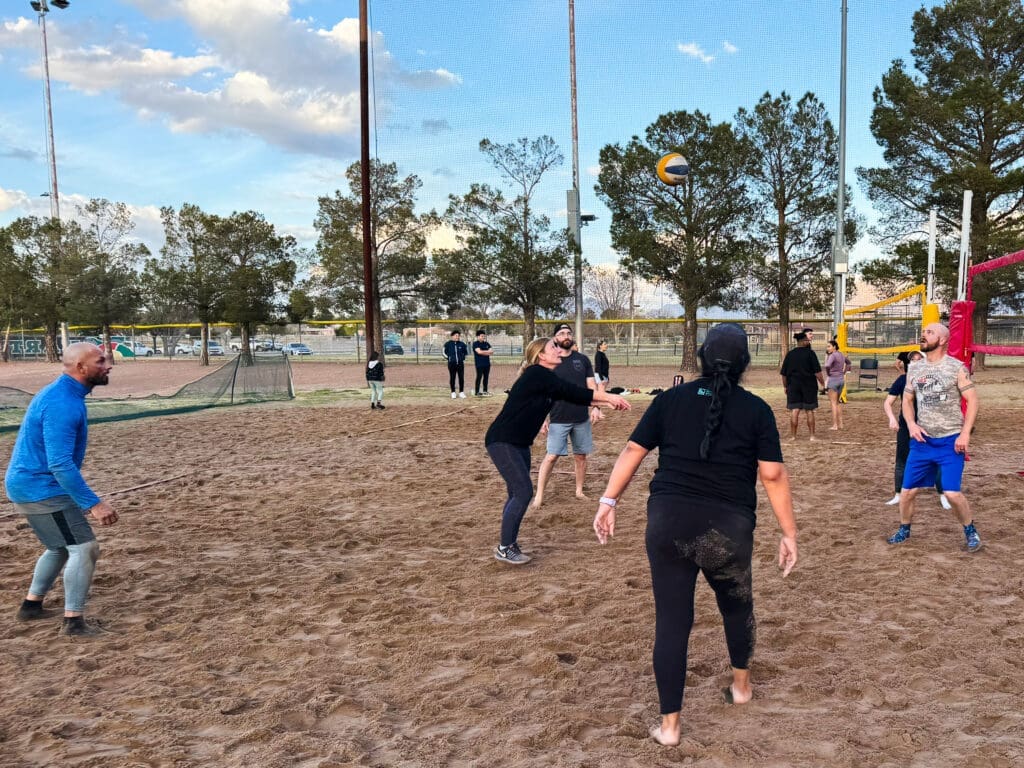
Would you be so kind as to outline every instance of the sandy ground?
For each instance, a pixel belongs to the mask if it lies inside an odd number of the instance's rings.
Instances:
[[[845,411],[847,430],[784,446],[800,527],[801,562],[786,581],[774,568],[777,528],[762,496],[755,559],[755,603],[759,624],[752,704],[730,708],[718,692],[729,681],[725,642],[711,591],[700,583],[679,748],[660,748],[645,736],[659,717],[650,658],[654,616],[642,533],[650,458],[622,502],[616,539],[602,548],[589,529],[597,503],[576,501],[570,475],[557,474],[543,509],[527,514],[520,541],[537,558],[517,569],[493,561],[504,488],[482,447],[482,435],[503,399],[450,401],[443,390],[389,387],[385,412],[370,412],[360,371],[312,363],[294,366],[299,390],[339,390],[329,405],[316,398],[93,426],[86,475],[102,494],[164,481],[111,498],[123,520],[98,532],[103,550],[88,611],[116,633],[92,642],[58,639],[56,621],[20,625],[11,617],[28,583],[39,545],[8,506],[0,506],[0,584],[8,611],[0,620],[0,766],[138,767],[543,766],[901,766],[1019,766],[1024,764],[1024,587],[1019,554],[1024,515],[1023,399],[1018,372],[979,375],[983,408],[965,481],[985,547],[974,556],[961,551],[961,529],[931,494],[923,497],[912,540],[895,549],[883,542],[897,520],[889,499],[894,446],[875,392],[857,393]],[[202,373],[195,363],[147,361],[117,368],[107,394],[164,392]],[[599,426],[586,489],[596,499],[620,448],[651,397],[635,394],[633,412],[610,415]],[[35,390],[54,373],[0,365],[0,384]],[[774,371],[756,371],[749,381],[786,418]],[[0,458],[6,464],[14,435],[1,435]]]

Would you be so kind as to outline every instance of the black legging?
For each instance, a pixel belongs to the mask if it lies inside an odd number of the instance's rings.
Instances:
[[[702,572],[715,593],[724,626],[731,667],[747,670],[755,644],[756,626],[753,610],[751,573],[754,521],[752,515],[705,506],[678,497],[656,496],[649,499],[646,545],[651,571],[656,613],[656,624],[653,663],[662,715],[677,712],[681,709],[686,675],[688,642],[694,618],[694,596],[698,572]]]
[[[895,493],[899,496],[902,487],[906,463],[909,456],[910,446],[910,438],[908,426],[901,417],[897,436],[894,478],[895,482]],[[939,494],[943,493],[941,478],[941,468],[937,468],[935,487]]]
[[[461,392],[464,390],[464,363],[453,363],[449,362],[448,367],[451,392],[456,392],[456,376],[458,379],[458,391]]]
[[[485,367],[477,367],[476,371],[474,391],[477,395],[488,391],[488,387],[490,367],[489,365]],[[481,387],[481,382],[483,386]]]

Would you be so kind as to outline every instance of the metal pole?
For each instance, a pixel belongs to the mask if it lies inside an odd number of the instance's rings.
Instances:
[[[577,100],[574,6],[574,0],[568,0],[571,108],[573,195],[575,199],[575,220],[569,222],[569,230],[572,234],[571,247],[573,251],[574,265],[575,329],[575,337],[582,351],[584,345],[583,332],[583,294],[582,251],[580,237],[579,178]]]
[[[360,50],[359,55],[360,69],[361,175],[362,236],[363,240],[364,313],[366,336],[366,355],[368,360],[374,349],[375,330],[374,325],[375,295],[376,277],[373,272],[371,229],[371,198],[369,140],[369,88],[368,65],[368,15],[367,0],[359,0]]]
[[[933,303],[934,299],[934,286],[936,251],[937,225],[937,210],[933,207],[930,211],[929,222],[929,231],[928,254],[926,281],[926,303]]]
[[[972,190],[965,190],[963,200],[958,276],[958,300],[962,301],[966,300],[966,295],[968,260],[968,256],[970,244],[971,218],[971,211],[973,195]]]
[[[50,186],[50,202],[51,218],[60,219],[58,184],[56,166],[55,151],[48,57],[48,48],[45,17],[49,9],[45,1],[40,3],[38,15],[41,31],[43,51],[44,86],[48,143]]]
[[[838,332],[838,327],[842,323],[845,295],[845,279],[848,266],[844,234],[845,202],[845,161],[846,127],[846,72],[847,50],[847,0],[842,0],[841,11],[841,56],[840,89],[839,146],[839,164],[838,171],[836,228],[833,245],[833,266],[835,289],[834,316],[834,330]]]

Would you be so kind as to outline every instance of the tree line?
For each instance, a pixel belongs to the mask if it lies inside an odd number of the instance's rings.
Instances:
[[[696,367],[697,313],[714,306],[779,317],[780,328],[788,329],[791,312],[822,312],[833,305],[831,256],[838,174],[838,135],[826,109],[815,95],[768,94],[722,123],[699,110],[664,113],[639,135],[602,148],[596,193],[611,211],[611,243],[620,255],[621,280],[638,277],[669,287],[681,301],[685,326],[683,368]],[[257,323],[360,315],[364,308],[360,166],[356,162],[345,171],[349,189],[318,198],[315,247],[308,253],[254,210],[218,217],[189,204],[161,210],[166,243],[156,257],[131,239],[132,223],[125,204],[92,199],[72,222],[25,217],[0,230],[0,314],[8,326],[35,323],[45,327],[47,356],[56,359],[56,332],[62,319],[108,331],[111,322],[201,322],[204,341],[211,321],[237,323],[245,351]],[[973,190],[970,248],[975,263],[1024,247],[1024,17],[1020,0],[950,0],[913,16],[913,69],[896,59],[873,92],[872,134],[884,151],[884,167],[855,170],[862,189],[882,218],[869,232],[886,254],[862,266],[859,276],[888,294],[924,280],[927,242],[920,235],[931,208],[940,214],[937,285],[942,300],[954,299],[962,191]],[[544,136],[501,144],[484,138],[479,148],[500,176],[501,184],[474,183],[462,194],[451,194],[445,211],[417,211],[420,178],[400,175],[394,163],[371,160],[371,248],[376,349],[383,349],[381,321],[430,312],[488,317],[511,312],[522,318],[531,337],[537,320],[571,310],[572,255],[567,229],[555,227],[536,201],[550,172],[565,161],[554,139]],[[976,283],[976,338],[983,342],[989,306],[1018,310],[1024,306],[1024,271],[1011,269],[987,275]],[[655,177],[657,159],[678,151],[690,161],[691,173],[679,186],[666,186]],[[623,316],[622,289],[611,289],[590,308],[606,320]],[[865,220],[849,205],[843,224],[847,244],[865,235]]]

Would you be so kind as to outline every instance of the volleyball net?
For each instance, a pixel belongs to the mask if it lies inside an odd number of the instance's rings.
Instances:
[[[917,285],[894,296],[864,307],[844,310],[844,321],[837,330],[837,340],[842,353],[879,354],[895,354],[919,349],[919,339],[922,328],[930,323],[939,321],[939,307],[927,301],[925,285]]]
[[[253,354],[248,362],[240,355],[169,396],[152,395],[145,397],[111,398],[90,397],[87,402],[88,419],[90,423],[97,423],[176,414],[222,406],[292,399],[294,394],[290,363],[286,356],[278,354]],[[0,433],[18,429],[34,394],[9,387],[0,387]]]
[[[950,331],[949,354],[962,361],[970,367],[973,361],[973,355],[977,353],[999,356],[1024,356],[1024,339],[1019,343],[975,343],[973,335],[973,322],[976,305],[972,298],[975,278],[980,275],[1002,269],[1024,269],[1024,249],[968,268],[966,284],[966,300],[952,302],[950,313]]]

